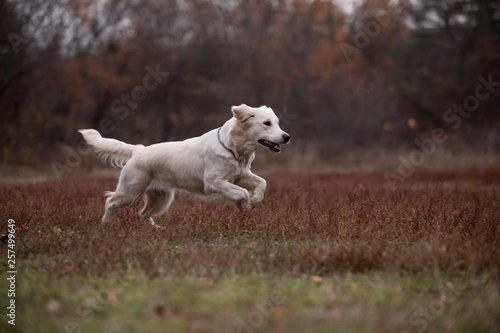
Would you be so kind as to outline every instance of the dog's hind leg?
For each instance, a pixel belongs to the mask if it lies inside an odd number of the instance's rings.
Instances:
[[[105,207],[105,212],[102,221],[104,223],[109,221],[114,211],[119,208],[130,204],[139,199],[151,182],[151,178],[148,174],[137,169],[126,165],[122,171],[119,180],[116,191],[114,192],[106,192],[105,194],[107,197]]]
[[[174,193],[175,193],[173,189],[164,189],[160,190],[147,190],[144,196],[145,205],[141,210],[139,214],[140,217],[147,220],[151,225],[157,228],[161,228],[162,226],[156,225],[152,217],[156,215],[162,214],[168,209],[172,202],[174,198]]]

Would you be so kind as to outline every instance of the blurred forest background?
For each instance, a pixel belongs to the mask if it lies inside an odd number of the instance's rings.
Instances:
[[[304,163],[315,162],[314,158],[336,164],[350,156],[395,156],[418,148],[414,141],[430,138],[434,129],[442,129],[448,139],[438,148],[452,155],[481,154],[499,156],[500,147],[500,1],[494,0],[326,1],[322,0],[0,0],[0,73],[1,165],[20,165],[37,168],[55,161],[67,166],[69,152],[78,150],[80,128],[98,128],[103,135],[132,143],[148,144],[199,135],[222,124],[230,116],[230,107],[237,104],[268,105],[280,116],[282,125],[292,136],[292,143],[284,149],[284,162],[301,155]],[[489,85],[476,90],[479,85],[489,80]],[[463,106],[460,112],[453,105]]]

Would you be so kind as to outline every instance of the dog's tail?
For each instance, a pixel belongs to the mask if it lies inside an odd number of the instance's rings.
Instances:
[[[91,129],[83,129],[79,131],[83,136],[87,143],[92,146],[98,157],[104,163],[119,168],[123,168],[130,159],[136,150],[145,147],[142,145],[131,145],[114,139],[104,138],[100,135],[98,131]]]

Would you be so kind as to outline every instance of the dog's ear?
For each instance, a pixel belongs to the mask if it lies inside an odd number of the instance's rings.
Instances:
[[[254,116],[253,109],[245,104],[242,104],[238,106],[233,106],[231,110],[232,110],[233,116],[238,120],[243,122],[244,121]]]

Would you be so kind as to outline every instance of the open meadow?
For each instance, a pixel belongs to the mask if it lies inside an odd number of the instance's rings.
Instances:
[[[179,194],[169,211],[155,221],[166,229],[156,231],[136,217],[142,202],[117,211],[110,224],[101,225],[104,201],[102,193],[116,186],[116,177],[70,177],[60,183],[56,180],[24,185],[1,185],[0,190],[2,234],[6,233],[8,219],[15,220],[16,284],[16,326],[8,324],[5,316],[9,283],[5,278],[8,270],[6,259],[2,261],[0,286],[3,332],[301,332],[498,332],[500,327],[500,173],[497,169],[441,172],[421,171],[400,183],[389,185],[382,172],[360,173],[335,172],[329,173],[276,172],[264,174],[268,184],[265,201],[251,212],[242,212],[230,206],[199,201]],[[7,242],[2,242],[2,252],[8,254]]]
[[[269,333],[500,333],[500,0],[77,0],[0,0],[0,269],[0,333]],[[220,180],[238,174],[238,184],[249,187],[251,176],[243,177],[245,163],[253,162],[252,170],[268,182],[264,200],[250,212],[178,193],[168,212],[154,219],[161,231],[138,219],[142,201],[115,211],[110,222],[102,225],[106,191],[115,191],[119,171],[102,165],[122,166],[132,158],[130,200],[156,175],[194,190],[214,188],[241,203],[248,193]],[[260,200],[264,183],[253,177],[253,202]],[[155,203],[168,193],[155,191]],[[115,203],[128,200],[118,194]]]

